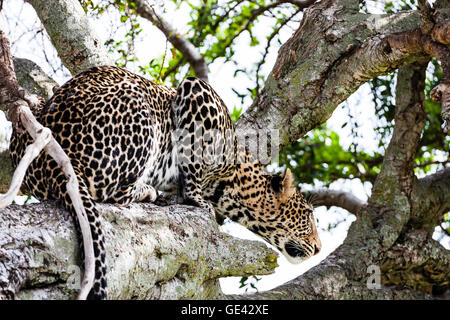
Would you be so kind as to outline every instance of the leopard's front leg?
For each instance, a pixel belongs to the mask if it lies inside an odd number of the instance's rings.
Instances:
[[[188,205],[199,207],[205,210],[210,214],[215,214],[214,208],[211,203],[207,202],[203,197],[201,186],[201,182],[197,179],[195,174],[187,173],[183,172],[180,176],[181,193],[182,197],[182,203]]]

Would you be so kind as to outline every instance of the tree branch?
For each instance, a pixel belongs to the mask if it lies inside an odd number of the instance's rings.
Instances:
[[[12,177],[10,186],[8,191],[4,195],[0,195],[0,208],[3,208],[11,204],[14,199],[19,191],[26,173],[27,169],[33,161],[50,141],[52,137],[51,132],[48,128],[43,128],[42,132],[38,133],[35,139],[34,143],[30,144],[26,149],[24,155],[16,168]]]
[[[63,1],[55,0],[25,0],[32,5],[50,37],[52,43],[56,49],[65,67],[74,75],[90,67],[98,65],[114,65],[105,48],[101,42],[94,27],[86,16],[80,4],[77,0],[67,0]]]
[[[38,66],[32,61],[25,59],[13,57],[14,69],[20,86],[24,88],[28,91],[41,97],[46,100],[52,96],[53,92],[59,85],[51,78]],[[11,165],[11,161],[8,148],[4,150],[0,151],[0,193],[6,193],[8,190],[12,180],[13,170]],[[4,109],[0,107],[0,109]]]
[[[254,21],[261,15],[266,12],[283,4],[289,3],[295,5],[299,8],[294,15],[306,8],[310,6],[316,2],[316,0],[294,1],[296,0],[279,0],[269,4],[265,6],[260,7],[251,11],[251,14],[246,23],[241,29],[241,30],[232,36],[228,41],[226,47],[230,46],[239,35],[246,30],[249,30],[249,27],[253,21]]]
[[[13,57],[14,68],[20,86],[32,93],[38,95],[47,100],[52,96],[54,91],[59,87],[59,84],[45,73],[37,64],[30,60],[16,57]]]
[[[278,130],[282,147],[297,140],[313,128],[327,120],[337,106],[355,92],[359,86],[375,76],[384,75],[402,66],[428,55],[423,45],[432,42],[428,36],[418,36],[420,20],[417,12],[411,11],[388,15],[368,15],[353,11],[343,11],[342,6],[332,1],[322,1],[315,4],[305,11],[301,25],[292,37],[281,48],[277,61],[262,90],[253,103],[237,122],[237,128],[243,131],[256,130],[265,131]],[[449,19],[442,22],[445,28],[450,24]]]
[[[420,140],[421,135],[426,122],[425,99],[424,94],[426,74],[425,74],[428,63],[428,58],[421,63],[416,63],[400,68],[397,77],[396,95],[395,122],[394,131],[388,147],[386,151],[380,173],[374,186],[372,199],[376,201],[376,193],[386,194],[386,183],[385,179],[389,180],[389,184],[393,183],[392,178],[398,181],[394,183],[399,185],[399,191],[404,192],[407,196],[410,194],[412,186],[414,159]],[[385,197],[381,197],[384,201]]]
[[[348,192],[338,190],[324,189],[319,190],[313,190],[308,192],[311,196],[310,201],[314,207],[321,206],[336,206],[344,209],[357,216],[359,216],[361,210],[366,204],[358,198]]]
[[[108,295],[110,299],[217,299],[220,295],[219,277],[228,276],[247,276],[255,274],[272,274],[277,264],[277,253],[261,242],[238,239],[221,233],[213,216],[198,208],[178,205],[165,207],[159,207],[152,204],[133,204],[123,207],[107,204],[96,204],[106,239],[106,260],[108,264]],[[22,206],[13,205],[2,210],[0,217],[0,299],[73,299],[77,294],[81,272],[79,250],[75,226],[69,214],[51,202]]]
[[[348,277],[347,271],[343,268],[334,262],[338,259],[332,255],[318,265],[312,268],[302,275],[274,289],[254,294],[238,295],[225,296],[230,299],[241,299],[262,300],[266,299],[275,300],[340,300],[344,299],[359,300],[372,300],[374,299],[387,300],[424,299],[432,299],[430,295],[415,291],[407,287],[398,288],[381,286],[379,289],[369,289],[366,281],[355,281]],[[368,273],[366,279],[371,274]]]
[[[183,56],[189,63],[193,69],[197,77],[202,79],[208,82],[208,66],[196,47],[178,32],[174,27],[169,24],[159,15],[155,11],[152,7],[148,5],[142,0],[132,1],[136,4],[137,12],[141,17],[150,21],[158,27],[164,34],[169,42],[178,50],[183,54]]]
[[[397,242],[387,253],[381,264],[384,285],[406,285],[416,290],[432,294],[442,294],[447,291],[450,286],[450,251],[446,249],[438,242],[434,240],[423,230],[412,230],[403,236],[401,241]]]
[[[412,226],[427,230],[430,235],[434,232],[434,228],[440,221],[444,214],[450,211],[450,168],[448,167],[444,169],[420,179],[414,182],[411,194],[411,209],[412,214],[410,222]]]

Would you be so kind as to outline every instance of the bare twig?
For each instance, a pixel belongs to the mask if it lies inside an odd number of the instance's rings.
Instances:
[[[277,34],[279,34],[280,30],[290,22],[298,13],[302,11],[302,8],[299,8],[292,14],[288,17],[274,29],[267,39],[267,43],[262,57],[260,61],[258,62],[256,70],[256,90],[257,94],[258,94],[260,90],[259,77],[262,65],[264,64],[266,60],[266,56],[268,55],[272,40],[274,39]]]
[[[158,27],[164,34],[170,43],[178,50],[182,53],[193,69],[197,77],[202,79],[208,82],[208,67],[203,57],[195,46],[178,32],[175,28],[162,19],[162,17],[156,13],[154,9],[141,0],[135,0],[134,3],[136,4],[137,12],[141,17],[150,21]]]

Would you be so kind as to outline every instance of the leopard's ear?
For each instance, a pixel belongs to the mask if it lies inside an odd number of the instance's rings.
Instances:
[[[283,176],[282,185],[282,191],[281,189],[282,195],[282,199],[285,200],[289,199],[292,196],[297,192],[297,190],[295,186],[295,180],[293,175],[290,169],[288,168],[287,168]]]

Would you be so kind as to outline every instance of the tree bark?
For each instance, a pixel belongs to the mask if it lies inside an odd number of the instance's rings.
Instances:
[[[98,65],[114,65],[98,35],[95,28],[85,14],[80,4],[77,0],[67,0],[63,1],[55,0],[25,0],[32,5],[50,37],[52,43],[56,49],[65,67],[74,75],[90,67]]]
[[[4,104],[7,117],[12,123],[13,129],[30,135],[34,141],[26,147],[24,155],[15,169],[8,192],[0,197],[0,208],[4,208],[9,205],[17,194],[20,188],[28,167],[43,149],[58,165],[67,179],[66,187],[67,193],[71,200],[77,219],[80,232],[82,237],[85,270],[78,297],[82,300],[86,298],[93,284],[95,275],[94,264],[94,252],[92,236],[87,215],[79,191],[78,180],[69,158],[53,136],[51,130],[42,126],[36,119],[33,112],[37,113],[44,101],[42,97],[32,94],[20,87],[15,73],[11,55],[9,42],[1,29],[0,32],[0,104]]]

